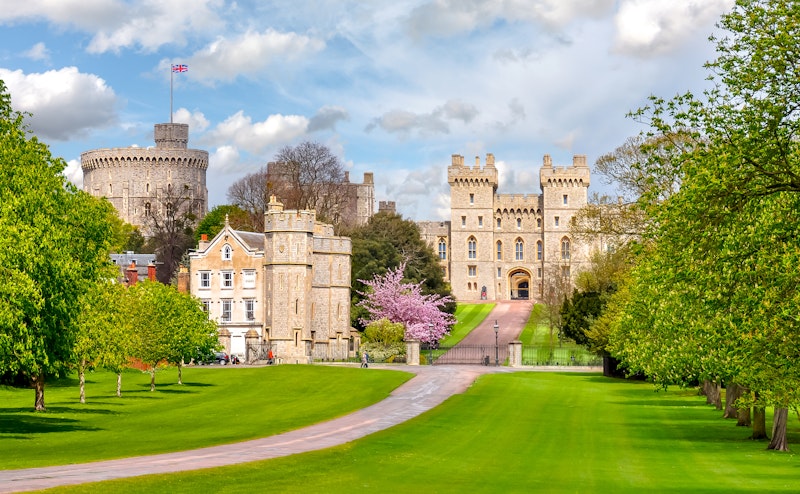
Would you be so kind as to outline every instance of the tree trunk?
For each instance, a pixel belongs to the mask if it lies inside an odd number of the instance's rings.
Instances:
[[[84,359],[82,359],[79,368],[79,390],[80,404],[86,404],[85,395],[85,369],[86,363]]]
[[[181,359],[178,363],[177,365],[178,369],[178,384],[180,385],[184,384],[182,382],[182,375],[183,359]]]
[[[117,380],[116,393],[117,397],[121,397],[121,387],[122,377],[121,372],[117,372]]]
[[[735,402],[741,397],[744,390],[742,387],[735,383],[730,383],[726,388],[726,399],[725,410],[723,418],[730,419],[739,419],[739,411],[735,406]]]
[[[789,451],[786,430],[787,428],[788,408],[775,408],[774,412],[772,434],[772,439],[768,445],[767,449],[779,451]]]
[[[152,393],[155,389],[155,366],[152,366],[150,370],[151,379],[151,383],[150,390]]]
[[[703,384],[704,393],[707,399],[707,404],[713,404],[717,410],[722,409],[720,386],[716,383],[712,381],[706,380]]]
[[[33,378],[33,382],[35,390],[35,411],[45,411],[45,397],[44,393],[45,381],[45,377],[44,372],[38,372]]]
[[[751,438],[754,440],[760,440],[767,439],[765,419],[766,419],[765,408],[756,405],[753,409],[752,434]]]
[[[737,426],[749,427],[752,425],[751,416],[751,407],[745,407],[738,409],[737,420]]]

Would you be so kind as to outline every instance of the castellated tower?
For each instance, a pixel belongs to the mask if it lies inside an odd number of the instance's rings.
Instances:
[[[266,282],[264,293],[266,304],[265,326],[267,333],[266,337],[273,345],[277,354],[290,363],[310,363],[310,358],[347,358],[350,340],[350,262],[351,244],[349,238],[333,236],[333,226],[316,221],[314,210],[285,210],[273,195],[265,215],[264,273]]]
[[[208,166],[208,151],[188,149],[188,124],[167,123],[154,125],[155,147],[142,148],[134,147],[90,150],[81,154],[81,164],[84,177],[84,190],[92,195],[106,197],[112,203],[123,220],[139,227],[144,235],[148,235],[148,215],[164,214],[176,198],[187,197],[182,206],[197,216],[198,222],[206,214],[208,205],[206,182],[206,173]]]
[[[474,167],[465,166],[463,156],[453,155],[448,171],[448,182],[451,188],[450,278],[452,287],[460,300],[474,300],[483,298],[494,299],[489,293],[494,285],[493,214],[494,198],[498,183],[498,174],[492,154],[487,154],[485,167],[481,167],[480,158],[476,157]]]

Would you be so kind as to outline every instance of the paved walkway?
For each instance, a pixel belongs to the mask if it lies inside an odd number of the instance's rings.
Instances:
[[[274,458],[326,448],[346,443],[404,422],[439,405],[452,395],[462,393],[482,374],[534,369],[511,369],[506,367],[480,366],[379,366],[374,366],[379,369],[383,367],[413,372],[417,375],[398,388],[385,400],[343,417],[279,435],[243,442],[187,451],[82,464],[14,470],[0,470],[0,493],[18,492],[150,474],[159,474],[215,467]],[[483,324],[476,329],[474,338],[483,338],[494,344],[493,324],[496,318],[500,326],[503,343],[516,338],[530,311],[530,305],[523,302],[500,302]],[[561,367],[562,372],[570,369]]]

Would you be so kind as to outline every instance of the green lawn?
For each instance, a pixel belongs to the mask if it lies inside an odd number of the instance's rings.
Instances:
[[[133,479],[61,489],[57,492],[167,492],[176,493],[218,490],[229,484],[237,491],[297,493],[406,492],[469,493],[588,492],[661,492],[680,493],[797,492],[800,484],[800,458],[792,454],[765,451],[766,443],[747,440],[748,430],[735,427],[734,421],[726,420],[691,389],[655,392],[650,384],[607,379],[595,374],[523,372],[482,376],[465,394],[453,397],[443,405],[404,424],[336,448],[278,459],[204,471]],[[800,433],[796,420],[790,423],[790,443],[800,448]]]
[[[458,322],[453,327],[449,335],[448,335],[440,341],[440,345],[445,346],[454,346],[462,340],[481,323],[482,323],[495,306],[494,303],[471,304],[459,303],[454,314]]]
[[[364,372],[357,368],[285,365],[259,368],[233,367],[193,367],[183,370],[183,385],[176,385],[176,369],[170,368],[157,373],[156,392],[149,392],[149,375],[136,371],[124,372],[122,399],[115,396],[116,375],[105,372],[92,373],[87,376],[87,405],[79,404],[77,380],[73,378],[48,385],[45,393],[47,409],[44,413],[33,413],[33,390],[0,387],[0,469],[6,469],[63,464],[189,449],[267,436],[343,415],[381,400],[413,374],[397,371]]]

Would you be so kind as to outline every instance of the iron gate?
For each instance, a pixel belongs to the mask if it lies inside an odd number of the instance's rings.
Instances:
[[[443,346],[422,344],[420,352],[421,361],[423,359],[430,365],[495,365],[496,361],[501,365],[505,363],[508,357],[508,345],[468,345],[460,344],[453,346]]]

